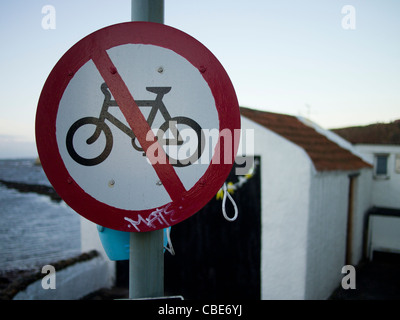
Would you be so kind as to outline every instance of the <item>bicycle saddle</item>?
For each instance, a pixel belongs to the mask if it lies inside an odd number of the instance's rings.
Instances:
[[[160,94],[164,94],[168,93],[171,89],[171,87],[146,87],[146,90],[153,93]]]

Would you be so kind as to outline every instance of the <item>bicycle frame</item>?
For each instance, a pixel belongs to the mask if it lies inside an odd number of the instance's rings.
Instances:
[[[157,94],[155,100],[135,100],[136,104],[141,107],[150,107],[152,108],[147,119],[148,124],[151,127],[159,110],[166,121],[170,121],[171,117],[162,100],[163,96],[171,90],[171,87],[146,87],[147,91]],[[106,119],[115,125],[119,129],[126,134],[133,140],[137,138],[136,137],[132,129],[126,125],[110,113],[108,111],[108,107],[119,107],[116,101],[111,99],[111,95],[105,82],[101,86],[101,90],[105,96],[103,104],[99,118],[100,123],[105,123]],[[101,127],[98,126],[94,133],[91,137],[87,139],[87,143],[90,144],[96,141],[101,133]]]

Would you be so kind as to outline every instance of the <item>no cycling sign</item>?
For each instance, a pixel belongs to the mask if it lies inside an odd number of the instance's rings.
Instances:
[[[103,28],[85,37],[65,53],[52,70],[44,86],[39,100],[36,117],[36,138],[39,155],[43,168],[51,184],[68,205],[81,215],[97,224],[120,231],[143,232],[166,228],[182,221],[200,210],[220,189],[232,168],[239,141],[237,134],[240,128],[240,113],[234,88],[225,70],[212,53],[198,41],[181,31],[161,24],[146,22],[127,22]]]

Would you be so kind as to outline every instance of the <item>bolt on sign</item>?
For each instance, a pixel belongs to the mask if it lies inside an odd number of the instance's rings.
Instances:
[[[240,114],[236,95],[232,84],[225,70],[213,54],[199,42],[185,33],[169,26],[148,22],[127,22],[103,28],[85,37],[65,53],[52,70],[43,88],[38,104],[36,118],[36,138],[38,151],[44,171],[55,189],[68,205],[81,215],[97,224],[120,231],[143,232],[169,227],[195,214],[216,194],[231,170],[238,147],[240,132]]]

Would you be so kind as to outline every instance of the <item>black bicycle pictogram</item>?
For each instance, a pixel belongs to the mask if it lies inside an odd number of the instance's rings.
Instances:
[[[104,161],[110,155],[113,145],[113,138],[111,130],[106,121],[106,119],[131,138],[132,145],[138,152],[144,152],[143,148],[137,143],[137,139],[131,128],[127,126],[108,111],[109,107],[118,107],[116,101],[111,99],[111,94],[106,83],[101,83],[101,90],[104,95],[104,102],[99,117],[85,117],[78,120],[69,128],[66,137],[66,145],[69,155],[78,163],[85,166],[94,166]],[[158,112],[160,112],[165,121],[159,128],[156,136],[158,141],[162,146],[181,145],[185,142],[181,136],[179,127],[185,126],[195,131],[197,138],[197,142],[195,150],[190,149],[190,155],[185,155],[185,159],[178,159],[177,152],[169,154],[166,150],[166,155],[171,165],[179,167],[189,166],[199,159],[204,149],[204,134],[199,124],[195,121],[189,118],[181,116],[171,117],[165,105],[162,100],[165,94],[169,93],[172,87],[146,87],[146,90],[156,94],[155,100],[134,100],[139,107],[150,107],[151,109],[147,118],[147,122],[151,128]],[[73,144],[74,136],[78,129],[88,124],[96,126],[94,132],[85,142],[90,145],[97,141],[103,131],[106,141],[104,149],[99,155],[92,158],[86,158],[78,154],[75,149]],[[170,130],[168,138],[164,138],[164,133]]]

